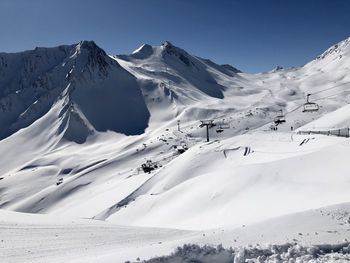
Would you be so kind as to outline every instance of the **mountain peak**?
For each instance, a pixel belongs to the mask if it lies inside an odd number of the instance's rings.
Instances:
[[[144,44],[138,48],[137,49],[133,51],[131,56],[137,59],[142,59],[150,57],[154,52],[152,46],[148,44]]]
[[[174,45],[169,41],[165,41],[162,45],[162,47],[166,47],[164,48],[169,47],[174,47]]]
[[[142,45],[138,48],[131,53],[133,54],[149,50],[152,50],[152,46],[148,44],[144,44]]]
[[[178,57],[180,61],[188,66],[195,66],[194,62],[191,60],[191,56],[184,50],[175,46],[168,41],[166,41],[162,44],[161,48],[162,46],[163,52],[162,50],[163,55],[166,54],[172,56]]]
[[[83,40],[78,43],[78,44],[80,48],[92,49],[99,48],[93,40]]]
[[[83,50],[86,50],[95,54],[98,54],[107,55],[105,51],[98,46],[94,41],[90,41],[84,40],[75,45],[76,49],[79,53]]]
[[[71,54],[70,58],[75,58],[75,59],[79,57],[79,64],[75,63],[78,68],[82,68],[88,65],[93,68],[98,68],[100,72],[104,75],[108,74],[107,73],[107,67],[111,64],[119,65],[116,61],[109,58],[105,51],[98,46],[96,44],[94,41],[88,41],[84,40],[75,45]]]

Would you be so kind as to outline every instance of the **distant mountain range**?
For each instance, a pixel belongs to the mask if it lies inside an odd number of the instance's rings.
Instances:
[[[83,41],[74,45],[65,45],[53,48],[39,48],[29,51],[14,53],[0,53],[0,139],[4,139],[22,128],[29,126],[38,119],[48,113],[52,107],[62,96],[66,96],[66,101],[62,107],[62,126],[68,128],[66,138],[78,142],[83,142],[89,134],[110,130],[128,135],[142,134],[148,126],[152,108],[159,103],[176,109],[166,118],[173,118],[182,113],[187,104],[208,99],[222,99],[232,92],[238,96],[245,94],[249,86],[253,84],[256,75],[243,73],[231,65],[219,65],[209,60],[190,55],[186,51],[167,42],[155,47],[145,44],[129,55],[110,56],[92,41]],[[343,72],[349,65],[349,38],[327,50],[313,61],[301,68],[285,70],[279,67],[267,74],[278,74],[281,78],[281,90],[292,81],[288,75],[293,74],[303,76],[303,80],[297,80],[292,84],[302,87],[303,82],[310,81],[317,83],[324,80],[324,74],[328,75],[325,81],[339,81],[346,78],[348,72]],[[270,88],[259,82],[259,89],[247,92],[261,92]]]

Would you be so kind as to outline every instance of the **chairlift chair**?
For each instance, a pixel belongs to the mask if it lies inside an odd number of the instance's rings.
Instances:
[[[310,102],[309,99],[309,98],[311,95],[312,94],[307,94],[306,101],[306,102],[303,106],[303,111],[301,112],[315,112],[319,110],[319,106],[318,104],[314,102]]]
[[[229,124],[225,123],[225,119],[223,119],[223,120],[219,125],[219,126],[216,130],[217,133],[220,133],[224,131],[224,129],[228,129],[230,128]]]
[[[220,127],[223,129],[229,129],[230,127],[231,126],[227,123],[223,122],[224,123],[221,123]]]
[[[276,125],[281,124],[286,122],[285,115],[284,117],[283,112],[284,111],[280,110],[280,114],[275,117],[274,122]]]

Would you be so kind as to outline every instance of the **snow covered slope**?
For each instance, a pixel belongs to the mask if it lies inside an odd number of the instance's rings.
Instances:
[[[218,65],[211,61],[194,56],[168,42],[158,46],[144,45],[129,55],[109,56],[93,42],[83,41],[75,45],[38,49],[14,54],[0,53],[0,208],[12,211],[104,220],[111,224],[122,224],[131,227],[160,227],[199,230],[221,227],[226,229],[259,222],[271,218],[349,201],[349,181],[347,162],[350,146],[347,138],[317,135],[298,135],[293,132],[298,129],[343,128],[349,124],[350,78],[350,46],[349,38],[331,48],[322,55],[301,68],[282,69],[256,74],[243,73],[229,65]],[[213,119],[217,125],[209,129],[211,142],[206,142],[205,128],[199,128],[200,120]],[[311,94],[310,101],[319,104],[318,112],[302,112],[307,94]],[[158,168],[145,174],[140,166],[150,160]],[[279,115],[281,109],[286,121],[277,126],[278,131],[273,130],[275,117]]]
[[[296,246],[284,255],[291,258],[299,257],[303,255],[309,256],[309,260],[314,260],[315,245],[320,245],[326,254],[327,248],[347,247],[348,242],[349,216],[350,210],[349,203],[339,205],[313,210],[272,219],[256,224],[243,226],[232,229],[216,229],[208,231],[188,231],[169,229],[121,226],[99,221],[86,219],[71,219],[57,216],[25,214],[0,210],[1,251],[0,258],[1,262],[11,263],[24,262],[38,263],[50,262],[54,263],[65,262],[85,263],[90,262],[123,263],[128,260],[138,262],[137,258],[144,259],[169,254],[178,246],[189,243],[216,246],[220,244],[227,248],[232,246],[236,250],[244,250],[248,251],[240,256],[249,256],[249,249],[256,254],[257,250],[264,250],[267,256],[271,256],[269,250],[279,253],[275,245]],[[334,262],[345,262],[349,257],[349,250],[347,254],[334,254]],[[301,246],[307,246],[307,253],[300,254]]]
[[[121,201],[125,205],[112,214],[104,215],[102,219],[118,223],[146,226],[174,227],[188,229],[198,229],[228,226],[236,226],[259,221],[272,217],[336,203],[348,201],[350,197],[349,190],[349,178],[346,165],[350,147],[348,139],[322,136],[291,136],[287,134],[272,135],[267,133],[254,133],[208,144],[202,144],[194,147],[161,170],[128,197],[127,201]],[[301,142],[306,139],[311,139],[308,143],[300,146]],[[329,158],[336,154],[339,158]]]

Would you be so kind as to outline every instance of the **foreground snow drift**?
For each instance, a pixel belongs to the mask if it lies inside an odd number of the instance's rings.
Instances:
[[[43,215],[37,215],[16,213],[0,210],[0,262],[5,263],[18,263],[29,262],[33,263],[76,262],[123,262],[129,258],[136,259],[135,255],[152,256],[157,255],[159,251],[170,252],[181,240],[185,241],[194,234],[190,232],[168,229],[137,228],[113,225],[103,222],[91,220],[62,218]]]
[[[176,251],[169,256],[160,257],[144,261],[146,263],[187,263],[194,262],[209,263],[213,262],[218,263],[232,263],[257,262],[261,263],[286,262],[308,262],[312,263],[331,262],[338,262],[338,263],[350,261],[350,243],[342,243],[344,244],[332,245],[327,244],[309,247],[306,247],[295,244],[273,245],[266,248],[258,246],[252,246],[245,248],[231,249],[225,249],[221,246],[216,247],[206,246],[201,247],[197,245],[185,245],[176,249]]]
[[[328,254],[330,250],[349,253],[347,248],[350,228],[350,203],[340,205],[312,210],[273,219],[256,224],[248,225],[233,229],[226,228],[203,231],[187,231],[171,229],[147,228],[120,226],[101,221],[85,219],[74,219],[57,216],[25,214],[0,210],[0,262],[11,263],[21,263],[25,262],[38,263],[50,262],[55,263],[67,262],[84,263],[96,262],[107,263],[121,263],[128,260],[137,262],[137,258],[144,259],[170,254],[175,248],[184,244],[196,244],[200,246],[209,245],[204,249],[194,246],[186,246],[181,250],[179,261],[164,261],[168,262],[186,262],[181,260],[191,256],[200,258],[200,254],[207,255],[210,250],[214,257],[219,253],[229,258],[233,257],[228,247],[235,247],[235,255],[242,259],[262,256],[286,257],[299,257],[303,259],[310,259],[318,255],[320,259],[338,258],[344,260],[349,259],[349,255]],[[225,248],[218,251],[209,246],[215,247],[221,244]],[[217,262],[210,258],[203,258],[204,262]],[[322,244],[333,244],[327,247]]]

